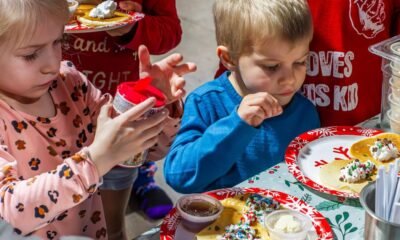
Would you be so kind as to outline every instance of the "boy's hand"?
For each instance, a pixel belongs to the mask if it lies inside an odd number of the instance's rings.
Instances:
[[[265,119],[273,117],[282,114],[282,108],[274,97],[269,94],[265,92],[258,92],[260,93],[250,94],[244,97],[238,108],[237,112],[239,116],[242,120],[246,122],[250,125],[254,127],[258,127]]]
[[[119,7],[123,10],[127,11],[142,12],[142,5],[138,3],[131,1],[123,1],[119,3]],[[111,36],[115,37],[122,36],[130,32],[134,26],[136,22],[134,22],[134,23],[126,25],[126,26],[112,30],[106,32]]]
[[[194,72],[196,69],[196,65],[193,63],[187,63],[179,64],[183,59],[182,54],[173,54],[153,64],[150,61],[150,55],[148,49],[144,45],[140,45],[138,50],[139,62],[139,70],[140,78],[151,76],[153,79],[153,85],[159,89],[166,95],[167,99],[167,104],[175,101],[184,97],[185,93],[186,93],[184,89],[185,84],[185,80],[182,76],[188,73]]]

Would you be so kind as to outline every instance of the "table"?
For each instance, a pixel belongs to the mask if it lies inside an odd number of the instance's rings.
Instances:
[[[305,186],[294,178],[292,174],[288,171],[286,164],[282,162],[262,172],[239,184],[234,187],[254,187],[280,191],[297,197],[314,207],[322,214],[326,217],[335,235],[335,239],[342,240],[358,240],[364,239],[364,226],[365,212],[358,200],[359,199],[349,199],[333,196],[318,192]],[[135,240],[159,240],[159,228],[154,228],[149,231],[134,239]],[[366,128],[378,128],[379,115],[357,125]]]

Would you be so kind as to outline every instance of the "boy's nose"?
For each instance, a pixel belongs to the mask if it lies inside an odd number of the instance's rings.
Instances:
[[[288,70],[284,71],[284,73],[281,78],[281,83],[289,84],[294,83],[296,79],[295,74],[293,70]]]

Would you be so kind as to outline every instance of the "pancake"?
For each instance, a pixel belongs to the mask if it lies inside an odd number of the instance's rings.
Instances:
[[[322,166],[320,170],[320,179],[323,186],[329,187],[335,190],[338,190],[343,192],[356,193],[360,193],[363,188],[371,181],[374,181],[376,178],[376,169],[373,173],[369,180],[361,180],[360,182],[352,183],[341,181],[340,180],[341,173],[341,169],[351,163],[354,159],[352,160],[335,160],[332,162]],[[360,161],[363,162],[365,161]]]
[[[391,140],[394,145],[398,148],[400,147],[400,135],[393,133],[383,133],[375,136],[363,139],[356,142],[352,145],[350,149],[350,153],[353,157],[362,161],[371,160],[375,165],[376,163],[377,168],[382,165],[386,167],[391,163],[392,163],[395,158],[392,158],[387,161],[384,162],[374,159],[371,153],[369,148],[374,145],[378,138],[381,139],[388,138],[386,139]]]
[[[131,15],[122,12],[116,11],[114,12],[114,16],[110,18],[100,19],[102,18],[94,18],[89,16],[90,11],[97,5],[83,4],[79,5],[75,13],[76,19],[81,23],[87,26],[93,26],[97,27],[114,25],[128,20],[131,18]]]
[[[243,210],[246,209],[245,203],[250,194],[247,194],[243,196],[237,196],[233,198],[228,198],[220,201],[224,207],[224,210],[218,219],[212,224],[204,229],[196,235],[198,240],[216,240],[220,238],[225,232],[225,227],[226,227],[232,224],[239,224],[243,216]],[[270,239],[267,229],[257,220],[256,223],[251,225],[252,228],[256,230],[257,234],[256,237],[258,238],[267,240]]]

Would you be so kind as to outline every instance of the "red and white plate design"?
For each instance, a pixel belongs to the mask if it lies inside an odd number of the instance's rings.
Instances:
[[[136,12],[130,12],[129,15],[132,16],[128,19],[124,21],[104,26],[89,26],[82,24],[77,21],[73,21],[66,25],[64,29],[64,33],[86,33],[95,32],[106,31],[116,29],[136,22],[140,20],[144,17],[144,14]]]
[[[382,130],[376,129],[372,129],[350,126],[336,126],[332,127],[321,128],[309,131],[298,136],[289,145],[285,154],[285,161],[288,166],[289,172],[293,174],[296,179],[307,186],[317,191],[341,197],[350,198],[358,198],[360,194],[334,190],[326,186],[323,186],[320,179],[320,168],[324,165],[337,160],[350,159],[351,157],[349,151],[351,146],[354,142],[366,137],[370,137],[383,132]]]
[[[272,197],[281,204],[285,208],[299,211],[310,217],[315,231],[311,231],[315,236],[316,239],[323,240],[329,240],[333,239],[333,233],[329,224],[323,215],[314,208],[303,201],[295,197],[282,192],[257,188],[229,188],[225,189],[216,190],[205,193],[219,200],[249,193],[256,193],[268,197]],[[193,239],[195,234],[186,232],[180,225],[181,217],[174,207],[164,219],[160,229],[160,240],[166,240]]]

